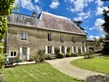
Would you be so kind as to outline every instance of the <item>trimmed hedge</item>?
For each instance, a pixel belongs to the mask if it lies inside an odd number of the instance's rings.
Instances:
[[[58,55],[57,53],[57,58],[63,58],[64,56],[64,54],[63,53],[59,53]]]
[[[71,57],[71,55],[72,54],[68,53],[67,52],[66,57]]]

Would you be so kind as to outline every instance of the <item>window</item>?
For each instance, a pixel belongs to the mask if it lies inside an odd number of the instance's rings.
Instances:
[[[52,52],[52,46],[48,46],[48,54],[51,54]]]
[[[24,32],[22,33],[21,34],[21,40],[27,40],[27,35],[29,35],[25,32]]]
[[[76,52],[76,47],[74,47],[74,52]]]
[[[76,41],[75,37],[72,37],[71,41],[74,42]]]
[[[16,52],[11,52],[11,56],[16,56]]]
[[[48,41],[52,41],[52,37],[51,34],[48,34]]]
[[[60,36],[60,41],[63,42],[64,42],[64,37],[62,36]]]

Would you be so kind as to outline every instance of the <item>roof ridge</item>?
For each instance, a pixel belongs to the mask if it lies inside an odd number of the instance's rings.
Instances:
[[[41,12],[52,16],[53,16],[57,18],[66,19],[71,21],[71,19],[64,16],[61,16],[53,14],[48,12],[43,11]]]

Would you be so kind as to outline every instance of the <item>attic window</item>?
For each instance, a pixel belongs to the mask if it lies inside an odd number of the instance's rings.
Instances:
[[[60,41],[63,42],[64,42],[64,37],[62,36],[60,36]]]

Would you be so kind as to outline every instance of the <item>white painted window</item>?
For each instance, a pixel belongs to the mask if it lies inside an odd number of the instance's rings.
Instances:
[[[52,52],[52,46],[48,46],[48,54],[51,54]]]
[[[65,55],[67,52],[67,47],[65,47]]]
[[[78,53],[78,47],[76,47],[76,53]]]
[[[52,46],[52,54],[54,54],[54,46]]]
[[[76,51],[76,47],[72,47],[75,49],[73,49],[75,53]]]
[[[27,60],[31,59],[30,58],[30,48],[28,46],[27,51]]]
[[[27,40],[28,34],[26,32],[22,32],[24,33],[21,33],[21,40]]]
[[[74,53],[74,47],[72,47],[72,53]]]
[[[46,45],[45,48],[45,54],[49,54],[47,53],[48,51],[48,49]]]
[[[60,46],[60,53],[62,53],[62,48]]]

